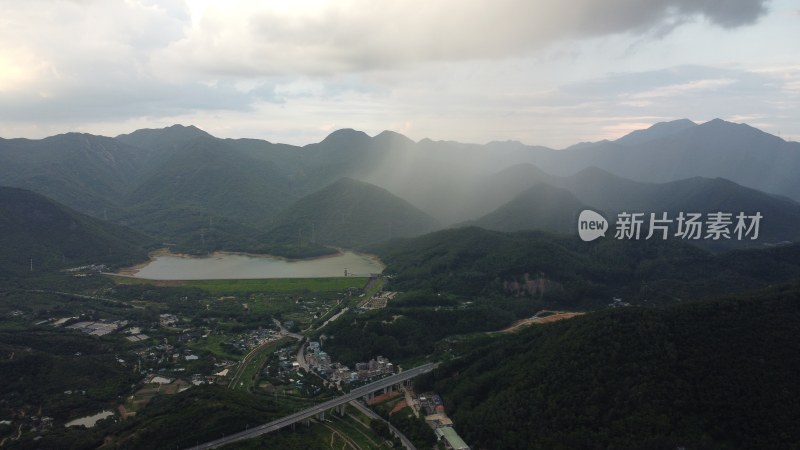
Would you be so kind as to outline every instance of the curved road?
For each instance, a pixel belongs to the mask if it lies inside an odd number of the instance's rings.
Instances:
[[[301,340],[305,337],[301,334],[293,333],[287,330],[280,321],[274,318],[272,319],[274,324],[279,327],[280,333],[280,334],[284,336],[288,336],[298,340]]]
[[[410,440],[395,427],[376,413],[356,400],[352,400],[349,404],[355,407],[369,417],[375,420],[379,420],[385,423],[393,434],[398,437],[407,450],[416,450],[416,448]]]

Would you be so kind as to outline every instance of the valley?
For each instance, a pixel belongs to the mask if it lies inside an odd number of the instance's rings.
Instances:
[[[657,125],[619,139],[558,151],[512,143],[479,145],[412,140],[388,131],[372,137],[354,130],[338,130],[319,143],[298,147],[255,140],[219,139],[192,126],[142,130],[112,138],[71,133],[37,141],[0,140],[1,177],[0,212],[0,439],[3,448],[186,448],[228,444],[227,448],[444,448],[446,442],[467,442],[475,448],[582,448],[599,441],[603,448],[737,447],[777,448],[800,439],[800,431],[783,417],[800,417],[792,378],[798,349],[791,337],[800,320],[796,310],[800,276],[800,207],[787,179],[761,189],[741,171],[718,173],[705,165],[675,166],[675,179],[648,177],[647,166],[599,163],[618,154],[635,161],[643,147],[700,139],[711,153],[719,129],[764,139],[781,152],[795,148],[754,130],[718,120],[699,125],[680,121]],[[667,227],[668,239],[615,239],[613,217],[627,211],[762,214],[758,239],[686,240]],[[611,219],[606,237],[590,242],[578,237],[578,215],[588,208]],[[68,425],[89,416],[93,426]]]

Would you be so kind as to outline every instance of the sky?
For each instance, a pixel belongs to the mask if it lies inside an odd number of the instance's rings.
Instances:
[[[70,130],[112,136],[142,128],[159,128],[178,123],[197,126],[219,137],[247,137],[300,145],[317,142],[336,129],[353,128],[375,135],[388,128],[416,140],[425,138],[478,143],[507,140],[561,148],[580,142],[615,138],[660,121],[687,118],[699,123],[716,118],[749,124],[788,140],[800,140],[800,4],[795,0],[509,0],[478,1],[450,0],[274,0],[256,1],[164,0],[0,0],[0,138],[40,138]]]

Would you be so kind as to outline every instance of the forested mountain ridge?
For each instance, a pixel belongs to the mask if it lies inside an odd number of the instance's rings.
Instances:
[[[521,281],[524,276],[545,279],[559,287],[528,296],[550,298],[554,306],[605,305],[614,295],[635,303],[669,303],[689,298],[701,298],[763,287],[800,277],[800,246],[796,244],[760,250],[738,250],[714,254],[683,242],[655,240],[644,241],[605,239],[585,243],[575,236],[534,231],[509,233],[490,231],[475,226],[441,231],[414,238],[396,240],[370,247],[386,264],[385,272],[393,277],[391,285],[397,290],[426,289],[436,292],[475,296],[507,293],[507,284]]]
[[[800,285],[794,284],[770,290],[755,296],[686,304],[657,309],[629,308],[602,311],[547,325],[534,326],[464,351],[467,355],[442,366],[420,386],[441,393],[449,413],[472,448],[522,449],[620,448],[624,449],[725,448],[793,448],[800,439],[800,431],[794,419],[800,416],[800,389],[795,381],[800,347],[795,335],[800,318]]]

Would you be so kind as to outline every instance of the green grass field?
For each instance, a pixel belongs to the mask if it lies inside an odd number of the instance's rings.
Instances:
[[[321,293],[328,292],[340,292],[348,288],[363,288],[368,281],[367,277],[340,277],[318,278],[291,278],[269,279],[214,280],[159,281],[124,277],[113,277],[114,281],[120,284],[151,284],[157,286],[178,286],[199,288],[213,294],[268,292],[287,294],[299,294],[309,292]]]
[[[365,297],[364,298],[368,299],[370,298],[382,290],[383,286],[385,285],[387,281],[386,277],[378,277],[372,284],[369,288],[365,293]]]
[[[241,359],[243,355],[238,355],[230,353],[223,349],[222,343],[227,342],[231,339],[231,336],[210,335],[206,338],[203,338],[189,343],[188,347],[196,351],[207,351],[220,358],[233,360],[237,360]]]

